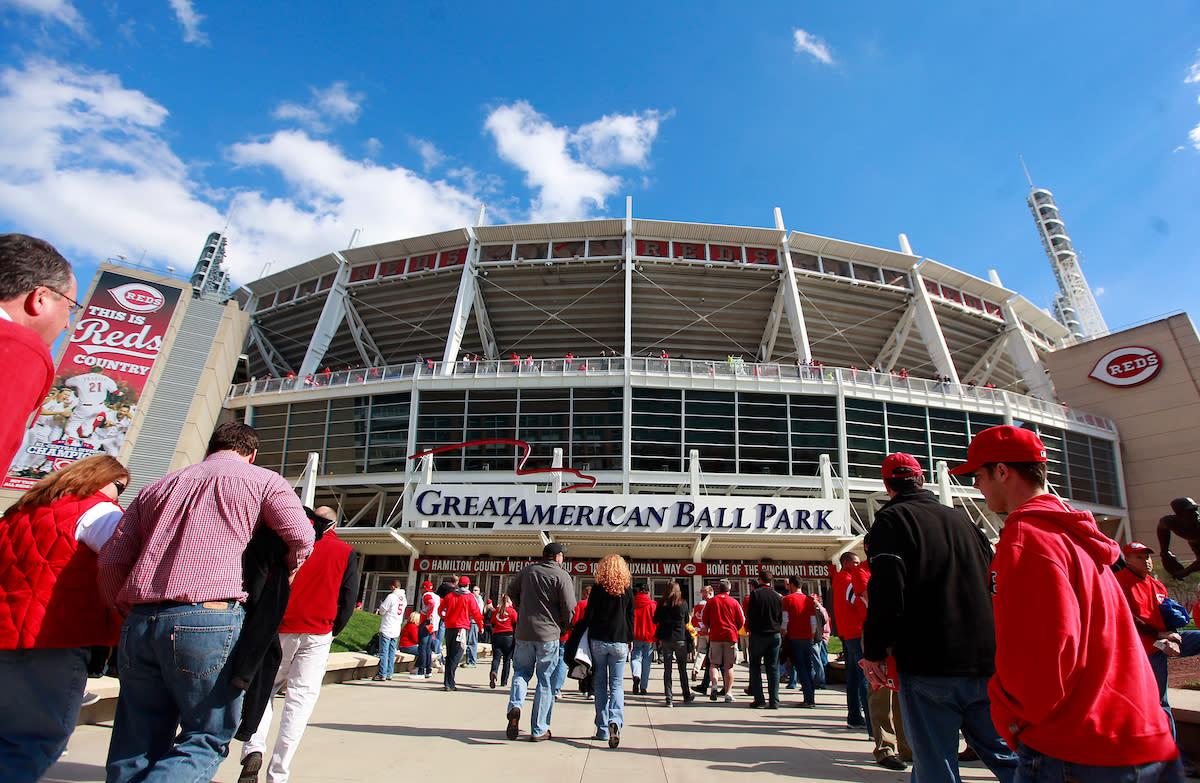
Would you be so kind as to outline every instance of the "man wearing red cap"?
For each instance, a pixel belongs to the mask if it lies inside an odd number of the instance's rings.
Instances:
[[[1167,692],[1168,658],[1200,655],[1200,631],[1179,631],[1168,625],[1161,609],[1164,600],[1169,597],[1166,587],[1153,576],[1153,550],[1141,543],[1131,542],[1122,549],[1127,568],[1117,571],[1116,576],[1131,610],[1135,627],[1145,650],[1157,683],[1160,702],[1173,724]]]
[[[441,599],[434,590],[432,582],[424,580],[420,598],[415,608],[420,612],[420,624],[418,630],[418,654],[412,679],[427,679],[432,677],[434,653],[437,637],[437,630],[441,620],[439,613]]]
[[[1007,515],[992,565],[992,588],[996,635],[996,672],[988,687],[994,724],[1019,757],[1018,781],[1085,780],[1096,783],[1111,781],[1179,781],[1183,777],[1167,717],[1154,696],[1155,678],[1140,644],[1128,606],[1110,566],[1117,560],[1119,546],[1100,532],[1090,512],[1076,511],[1046,490],[1046,449],[1034,431],[1004,425],[981,431],[968,446],[968,460],[950,473],[971,476],[991,511]]]
[[[445,626],[446,658],[443,690],[456,691],[455,673],[464,652],[467,639],[467,633],[472,621],[482,627],[482,614],[470,588],[471,582],[469,576],[461,576],[455,589],[443,599],[439,612]]]
[[[914,781],[958,781],[958,738],[960,733],[1002,783],[1013,781],[1017,760],[992,725],[987,690],[988,679],[993,673],[995,642],[989,593],[988,566],[993,552],[989,541],[962,510],[942,505],[935,494],[924,488],[924,473],[918,461],[910,454],[898,453],[887,456],[881,469],[889,501],[879,509],[864,544],[870,559],[871,577],[868,586],[867,616],[863,632],[865,672],[873,687],[883,689],[889,676],[897,674],[903,728],[915,764]],[[890,769],[904,769],[896,755],[878,757],[877,763]],[[887,672],[884,663],[890,651],[899,672]]]

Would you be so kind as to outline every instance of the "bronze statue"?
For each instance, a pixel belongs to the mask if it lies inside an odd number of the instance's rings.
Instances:
[[[1173,579],[1182,579],[1193,573],[1200,571],[1200,508],[1192,498],[1184,497],[1171,500],[1172,514],[1161,517],[1157,527],[1157,534],[1163,567]],[[1191,548],[1196,558],[1191,564],[1185,567],[1169,550],[1170,540],[1172,533],[1185,540]]]

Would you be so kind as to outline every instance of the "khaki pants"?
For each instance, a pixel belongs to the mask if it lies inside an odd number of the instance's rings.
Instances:
[[[874,759],[878,761],[890,755],[895,755],[907,762],[912,761],[912,755],[905,739],[898,693],[886,687],[881,687],[869,695],[869,715],[875,739]]]

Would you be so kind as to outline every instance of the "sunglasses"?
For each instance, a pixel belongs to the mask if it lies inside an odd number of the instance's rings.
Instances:
[[[79,302],[60,291],[47,285],[46,288],[66,300],[70,303],[69,311],[69,315],[73,316],[83,309],[83,307]]]
[[[118,480],[115,480],[111,482],[117,488],[117,495],[120,496],[126,488],[127,484]]]

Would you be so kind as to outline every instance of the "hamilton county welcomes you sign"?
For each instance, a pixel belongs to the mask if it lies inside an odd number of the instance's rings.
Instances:
[[[653,533],[774,535],[791,537],[848,535],[849,509],[845,499],[762,498],[758,497],[580,493],[540,493],[531,485],[481,485],[419,484],[405,504],[405,519],[413,520],[465,522],[507,530],[615,530]]]

